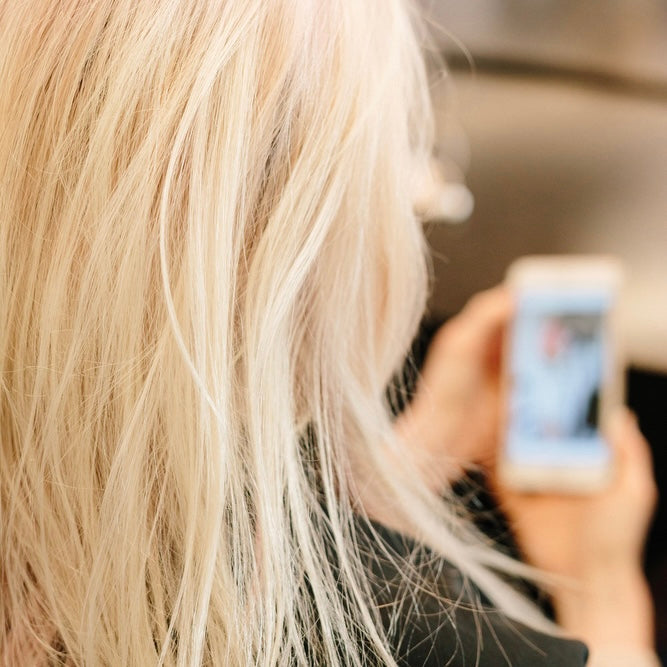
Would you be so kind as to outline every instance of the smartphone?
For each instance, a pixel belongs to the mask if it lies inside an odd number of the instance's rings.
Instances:
[[[612,452],[600,429],[610,411],[623,400],[623,374],[618,327],[618,310],[623,274],[621,264],[613,258],[584,256],[547,256],[521,258],[509,267],[506,281],[514,296],[515,310],[506,340],[504,358],[506,408],[502,437],[503,443],[499,472],[506,485],[523,491],[589,493],[601,490],[610,481],[613,464]]]

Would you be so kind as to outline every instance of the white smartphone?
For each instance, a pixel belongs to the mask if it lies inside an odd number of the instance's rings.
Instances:
[[[612,453],[600,429],[611,409],[623,400],[623,375],[618,328],[618,305],[622,282],[622,267],[614,258],[583,256],[538,256],[519,259],[508,269],[507,282],[515,299],[515,311],[505,344],[504,365],[506,412],[502,427],[503,446],[499,473],[507,485],[523,491],[589,493],[602,489],[610,480],[613,463]]]

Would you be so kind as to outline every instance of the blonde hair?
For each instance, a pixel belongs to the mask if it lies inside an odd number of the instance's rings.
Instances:
[[[402,1],[184,0],[0,0],[0,350],[1,374],[0,419],[0,634],[6,657],[21,650],[73,665],[365,664],[370,655],[395,665],[365,585],[351,520],[370,478],[406,523],[516,614],[519,601],[485,567],[501,559],[471,538],[448,506],[387,465],[387,448],[396,447],[384,403],[385,386],[405,355],[424,307],[428,279],[422,233],[411,209],[412,174],[430,150],[430,116],[426,80],[413,21]]]

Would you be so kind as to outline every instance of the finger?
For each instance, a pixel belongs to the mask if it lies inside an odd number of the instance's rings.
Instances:
[[[611,415],[607,423],[603,425],[603,430],[615,456],[624,461],[636,461],[645,466],[650,463],[650,454],[648,445],[638,429],[636,418],[626,407],[622,406],[615,410]]]
[[[447,344],[459,358],[464,357],[468,360],[483,360],[491,353],[498,352],[502,334],[510,319],[514,308],[511,293],[504,287],[497,287],[477,294],[473,297],[460,314],[451,321],[446,327],[448,335],[444,337]]]
[[[641,488],[651,496],[655,494],[655,485],[652,469],[652,457],[649,445],[639,430],[636,418],[627,408],[621,407],[612,414],[604,430],[616,458],[617,475],[622,486],[633,485]]]
[[[494,322],[502,322],[506,317],[510,315],[513,307],[513,297],[511,291],[504,285],[498,285],[498,286],[479,292],[470,299],[462,311],[465,314]]]

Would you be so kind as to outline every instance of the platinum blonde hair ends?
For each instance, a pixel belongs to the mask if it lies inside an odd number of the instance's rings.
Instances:
[[[0,656],[36,654],[72,665],[364,664],[371,654],[394,664],[368,595],[353,538],[352,512],[357,502],[354,462],[381,460],[391,428],[384,404],[385,387],[407,351],[425,303],[427,275],[422,235],[411,202],[413,167],[429,156],[430,120],[426,81],[412,19],[403,1],[229,0],[0,0],[0,322],[0,517]],[[379,476],[381,485],[405,507],[420,507],[434,526],[439,514],[387,471]]]

